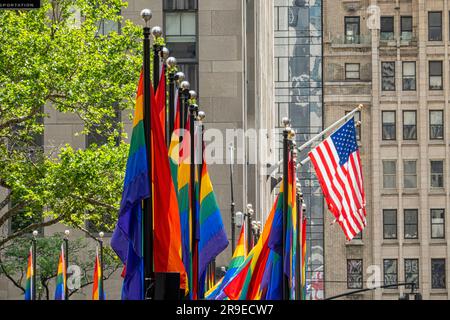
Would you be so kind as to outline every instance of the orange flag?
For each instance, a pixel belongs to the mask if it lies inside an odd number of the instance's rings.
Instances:
[[[153,190],[154,244],[154,262],[155,272],[168,273],[180,273],[180,289],[186,289],[187,281],[186,273],[184,265],[182,261],[181,229],[177,197],[172,178],[169,163],[168,152],[158,112],[163,108],[157,104],[152,88],[152,115],[151,119],[152,131],[152,140],[153,172],[152,176]]]

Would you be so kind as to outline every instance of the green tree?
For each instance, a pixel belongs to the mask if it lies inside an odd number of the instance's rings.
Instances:
[[[50,283],[56,281],[57,269],[62,239],[62,235],[54,235],[46,238],[38,238],[36,245],[37,250],[36,295],[38,300],[49,300],[53,298],[53,292],[50,291]],[[4,258],[0,260],[0,274],[8,278],[21,292],[25,292],[27,260],[31,242],[29,238],[22,237],[17,239],[4,249]],[[69,265],[77,265],[81,270],[80,288],[69,290],[69,297],[79,292],[84,288],[93,283],[94,266],[96,250],[90,247],[86,238],[80,238],[69,242]],[[104,272],[103,277],[105,282],[121,267],[121,263],[110,248],[105,248],[103,258]]]
[[[132,109],[137,81],[141,64],[141,29],[128,21],[123,21],[119,13],[127,4],[119,0],[42,0],[41,9],[26,11],[0,10],[0,229],[5,229],[9,220],[16,221],[13,232],[0,233],[0,258],[10,242],[38,229],[60,222],[87,231],[84,222],[88,221],[99,228],[112,228],[119,208],[128,148],[128,144],[116,142],[121,136],[121,125],[115,126],[113,120],[117,110]],[[43,121],[52,109],[65,113],[75,114],[85,123],[83,135],[93,130],[108,138],[109,142],[106,146],[93,146],[85,150],[75,150],[68,145],[61,150],[42,149],[35,141],[44,131]],[[98,31],[105,21],[121,22],[120,32],[113,32],[103,35]]]

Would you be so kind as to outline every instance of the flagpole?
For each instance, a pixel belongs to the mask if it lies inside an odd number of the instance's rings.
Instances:
[[[98,286],[102,289],[102,292],[99,291],[99,300],[103,300],[104,284],[103,278],[104,272],[103,252],[104,247],[103,244],[104,232],[99,232],[99,239],[98,239],[100,250],[100,258],[99,256],[100,264],[100,271],[101,275],[99,280],[99,284],[102,286]]]
[[[197,235],[197,229],[196,212],[197,214],[195,187],[195,177],[196,171],[195,164],[195,137],[196,115],[198,111],[198,106],[194,104],[189,104],[190,134],[190,192],[191,200],[190,198],[191,212],[191,225],[192,235],[191,242],[192,248],[191,248],[193,256],[198,259],[197,244],[196,233]],[[198,287],[199,283],[198,272],[198,264],[196,260],[193,264],[193,278],[196,282],[193,289],[197,290],[196,292],[194,291],[193,297],[198,299]]]
[[[186,125],[189,108],[188,104],[189,96],[190,83],[187,81],[182,80],[179,87],[180,105],[180,128],[185,129]],[[180,138],[180,141],[182,141],[184,133]]]
[[[167,70],[169,81],[169,98],[168,117],[166,123],[167,133],[166,138],[167,136],[167,145],[170,146],[171,138],[174,130],[175,122],[175,111],[176,107],[175,94],[175,68],[177,65],[177,61],[175,57],[169,57],[166,62],[167,66],[169,70]]]
[[[150,63],[151,65],[150,42],[150,37],[151,31],[148,23],[152,17],[152,12],[148,8],[141,11],[141,16],[145,22],[145,26],[143,29],[144,38],[143,43],[143,63],[144,89],[143,93],[144,99],[144,122],[146,147],[147,165],[149,176],[150,178],[152,175],[152,157],[151,134],[151,92],[150,88],[151,84]],[[153,257],[153,206],[152,199],[153,195],[152,184],[149,178],[149,183],[150,197],[144,200],[144,207],[142,221],[143,254],[144,267],[143,290],[143,299],[153,299],[154,288],[153,287],[154,280]]]
[[[234,149],[233,144],[230,144],[230,148],[229,146],[230,152],[230,182],[231,204],[231,236],[232,250],[232,254],[234,253],[236,246],[236,240],[235,229],[236,225],[235,218],[235,211],[234,190],[233,172],[234,156]]]
[[[194,163],[198,164],[198,182],[199,200],[197,205],[199,206],[201,205],[200,200],[200,194],[202,182],[202,172],[203,168],[204,142],[204,126],[203,122],[206,117],[206,113],[203,111],[197,111],[196,115],[196,119],[198,122],[198,132],[197,139],[193,141],[197,142],[195,143],[200,143],[200,149],[201,153],[197,154],[199,158],[197,159],[195,155],[193,160],[198,159]],[[208,276],[211,271],[211,262],[207,272],[206,281],[209,279]],[[199,301],[204,299],[204,294],[205,290],[199,291],[204,293],[198,297]],[[197,257],[197,266],[199,266],[199,251]],[[199,273],[198,277],[199,281],[201,276]],[[205,283],[201,283],[202,286],[205,286]],[[196,145],[194,142],[194,147]],[[196,92],[195,95],[196,97]],[[200,212],[200,207],[199,210]],[[198,242],[197,245],[198,247]]]
[[[34,232],[33,230],[32,247],[32,268],[33,272],[32,279],[32,300],[36,300],[36,273],[37,269],[36,256],[36,247],[38,232],[36,229]]]
[[[69,295],[68,297],[69,291],[68,293],[67,277],[67,273],[69,261],[68,250],[69,252],[69,242],[68,238],[70,234],[70,230],[67,229],[66,231],[65,229],[64,246],[65,264],[65,282],[66,284],[64,290],[65,288],[65,300],[69,300]]]
[[[348,119],[349,119],[355,114],[363,109],[364,107],[361,103],[359,106],[349,113],[334,123],[326,129],[308,141],[298,148],[300,152],[304,150],[311,145],[317,140],[332,130],[342,122],[347,120]]]
[[[151,32],[154,38],[153,49],[153,83],[154,93],[155,95],[159,84],[160,76],[160,53],[162,49],[157,40],[162,36],[162,31],[161,27],[157,26],[156,26],[152,28]]]
[[[247,249],[249,253],[252,249],[252,226],[253,214],[254,212],[252,204],[248,204],[247,207]]]

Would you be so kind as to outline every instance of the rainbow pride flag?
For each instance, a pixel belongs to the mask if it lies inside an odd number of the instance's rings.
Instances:
[[[25,300],[33,300],[33,288],[35,284],[33,282],[33,255],[33,250],[31,246],[29,253],[27,265],[26,279],[25,292]]]
[[[150,197],[150,191],[149,172],[147,162],[144,122],[143,93],[143,75],[141,71],[137,93],[130,148],[127,163],[121,204],[120,208],[118,221],[111,240],[111,246],[126,267],[124,277],[122,289],[122,300],[143,300],[144,296],[143,283],[143,270],[142,237],[142,201]]]
[[[55,300],[66,300],[67,297],[65,296],[66,286],[66,279],[67,281],[66,272],[65,258],[64,251],[64,246],[62,243],[61,247],[61,251],[59,259],[58,267],[57,272],[56,283],[55,296]]]
[[[227,271],[222,279],[204,295],[207,300],[221,300],[219,295],[223,289],[223,288],[235,275],[238,269],[244,262],[247,255],[247,250],[245,246],[246,241],[245,240],[245,225],[243,225],[240,234],[238,242],[236,248],[229,265]]]
[[[301,243],[302,247],[301,264],[301,274],[302,272],[301,278],[302,276],[301,281],[302,286],[301,290],[302,294],[301,300],[306,300],[306,293],[307,295],[306,288],[306,265],[307,245],[306,239],[307,225],[307,220],[305,216],[302,220],[302,230],[301,239],[302,237]]]
[[[100,258],[99,255],[98,249],[97,247],[96,254],[96,256],[94,270],[93,282],[94,280],[93,287],[92,300],[106,300],[105,294],[103,286],[103,277]]]

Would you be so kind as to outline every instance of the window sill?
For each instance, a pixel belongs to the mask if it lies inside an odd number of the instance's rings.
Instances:
[[[445,188],[432,188],[431,190],[430,188],[429,195],[446,195],[446,193]]]
[[[420,246],[420,240],[418,239],[404,239],[403,245],[404,244],[406,246]]]
[[[412,196],[412,195],[416,196],[420,195],[420,193],[418,189],[405,189],[402,194],[404,196]]]
[[[447,244],[447,243],[446,239],[431,239],[429,243],[430,245],[435,246],[446,246]]]
[[[357,247],[364,246],[364,244],[363,240],[355,239],[349,242],[347,240],[346,245],[347,247],[351,247],[353,246]]]
[[[381,196],[393,196],[398,195],[399,192],[398,189],[383,189],[381,193]]]
[[[394,239],[390,240],[389,239],[385,239],[382,241],[382,245],[385,246],[398,246],[399,244],[399,243],[398,239]]]
[[[430,294],[434,294],[438,295],[437,294],[441,295],[445,294],[446,296],[448,292],[447,289],[443,288],[444,289],[430,289]]]
[[[402,143],[402,145],[413,146],[419,146],[419,144],[417,140],[406,140],[404,139]]]

